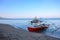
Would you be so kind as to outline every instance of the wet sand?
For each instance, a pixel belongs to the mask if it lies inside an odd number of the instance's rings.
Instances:
[[[0,24],[0,40],[60,40],[60,39],[48,36],[43,34],[30,32],[25,31],[21,29],[14,28],[13,26],[6,24]]]

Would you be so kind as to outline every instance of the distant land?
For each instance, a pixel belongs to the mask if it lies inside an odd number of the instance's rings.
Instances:
[[[33,18],[6,18],[0,17],[0,20],[31,20]]]
[[[45,18],[43,19],[50,20],[60,20],[60,18]]]
[[[0,17],[0,20],[30,20],[34,18],[6,18]],[[60,20],[60,18],[37,18],[40,19],[51,20]]]

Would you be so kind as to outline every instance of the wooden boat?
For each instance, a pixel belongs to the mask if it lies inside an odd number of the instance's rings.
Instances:
[[[33,32],[39,32],[45,30],[47,28],[48,28],[49,25],[44,24],[40,24],[43,22],[40,20],[39,20],[35,17],[30,23],[32,24],[30,25],[35,25],[31,27],[31,26],[28,27],[28,31]],[[38,24],[39,24],[39,25],[38,26]]]

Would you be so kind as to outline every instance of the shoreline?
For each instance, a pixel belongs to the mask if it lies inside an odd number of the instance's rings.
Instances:
[[[15,40],[60,40],[60,38],[55,38],[55,37],[48,36],[41,33],[41,34],[40,33],[29,32],[18,28],[18,29],[13,27],[14,27],[8,24],[2,24],[0,23],[0,33],[2,32],[5,38],[6,38],[6,40],[11,39],[11,40],[14,40],[15,39]],[[13,39],[13,38],[15,38]],[[1,36],[0,36],[1,37]],[[1,38],[0,38],[1,39]]]

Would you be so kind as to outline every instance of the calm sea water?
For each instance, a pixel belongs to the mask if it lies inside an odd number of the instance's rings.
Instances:
[[[49,28],[45,31],[43,33],[47,35],[55,37],[60,38],[60,20],[45,20],[43,21],[47,24],[50,24]],[[27,31],[27,27],[29,26],[29,22],[32,20],[0,20],[0,23],[7,24],[9,24],[15,27],[16,28],[21,28]]]

